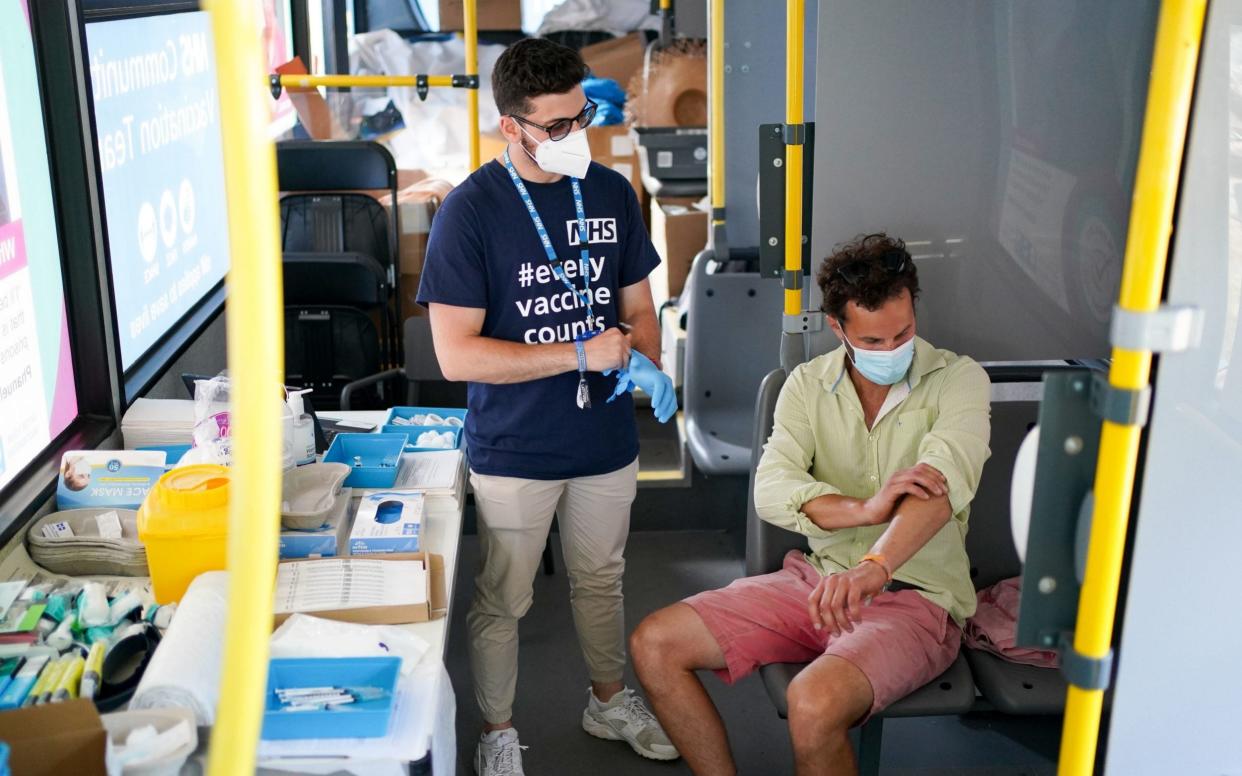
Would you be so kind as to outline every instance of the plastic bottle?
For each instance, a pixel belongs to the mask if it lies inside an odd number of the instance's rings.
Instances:
[[[315,441],[314,426],[311,416],[305,412],[303,396],[311,391],[311,389],[296,390],[288,393],[288,404],[293,417],[292,421],[293,431],[292,436],[295,462],[298,466],[315,463],[317,453]]]

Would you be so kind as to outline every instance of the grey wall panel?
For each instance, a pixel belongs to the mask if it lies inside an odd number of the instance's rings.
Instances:
[[[1168,296],[1169,303],[1199,306],[1205,313],[1205,336],[1199,349],[1161,357],[1132,558],[1106,764],[1107,776],[1139,776],[1173,774],[1242,775],[1242,745],[1238,737],[1242,674],[1238,667],[1238,645],[1242,643],[1242,624],[1233,575],[1242,536],[1234,485],[1242,468],[1242,110],[1242,1],[1216,0],[1211,3],[1178,213]]]
[[[227,315],[227,309],[211,323],[176,361],[172,363],[161,377],[145,394],[146,398],[163,399],[191,399],[179,377],[183,373],[214,375],[225,369],[227,360],[226,353],[226,336],[225,323]]]
[[[760,244],[756,191],[758,171],[759,124],[784,122],[785,113],[785,89],[786,23],[785,4],[774,0],[727,0],[725,10],[726,45],[725,54],[725,136],[728,237],[731,246],[756,247]],[[805,73],[805,108],[808,121],[814,116],[817,75],[816,71],[817,0],[806,0]]]
[[[708,34],[707,11],[707,0],[675,0],[674,4],[676,23],[676,35],[691,38],[706,38]]]
[[[935,343],[986,360],[1030,360],[1107,356],[1107,325],[1119,282],[1157,8],[1155,0],[945,0],[931,4],[917,0],[822,0],[819,21],[813,256],[821,259],[836,244],[862,233],[883,230],[907,239],[920,269],[925,293],[920,309],[920,333]]]

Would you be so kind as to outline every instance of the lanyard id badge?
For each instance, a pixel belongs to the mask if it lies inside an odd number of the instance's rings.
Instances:
[[[598,333],[594,328],[594,316],[590,285],[591,268],[588,243],[588,233],[582,194],[578,178],[571,177],[579,240],[581,247],[579,262],[585,288],[579,290],[566,275],[563,264],[557,255],[544,224],[524,183],[517,173],[506,148],[503,158],[506,169],[525,206],[538,234],[546,255],[555,275],[569,291],[576,295],[587,311],[587,332],[574,340],[578,354],[579,378],[576,400],[579,409],[589,409],[591,404],[586,376],[586,361],[584,343]]]

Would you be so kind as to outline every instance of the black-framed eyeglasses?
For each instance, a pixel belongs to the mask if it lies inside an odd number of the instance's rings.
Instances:
[[[581,129],[591,125],[599,106],[589,98],[582,110],[576,117],[558,119],[545,126],[528,120],[519,116],[510,114],[510,117],[522,124],[540,129],[547,133],[552,141],[561,141],[571,133],[575,124]]]
[[[868,258],[856,260],[838,267],[836,271],[844,280],[852,285],[856,285],[866,278],[872,266],[876,263],[889,274],[899,274],[907,270],[910,265],[911,257],[905,250],[893,248],[881,255],[878,262]]]

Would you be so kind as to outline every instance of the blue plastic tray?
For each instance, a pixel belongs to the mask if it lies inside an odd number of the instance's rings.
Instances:
[[[337,433],[322,461],[342,463],[351,466],[352,470],[343,483],[345,487],[358,488],[391,488],[396,482],[401,454],[408,443],[408,434],[403,432],[370,434]]]
[[[392,714],[402,659],[395,657],[369,657],[365,658],[278,658],[270,660],[261,738],[268,740],[327,738],[375,738],[387,735]],[[299,712],[283,711],[275,690],[327,686],[346,688],[379,688],[385,691],[384,697],[373,700],[361,701],[331,710]]]
[[[392,433],[405,433],[409,434],[415,429],[426,430],[441,430],[440,426],[430,427],[423,427],[403,425],[392,425],[392,419],[398,417],[408,419],[421,414],[436,414],[443,418],[457,418],[464,423],[468,410],[460,408],[447,408],[427,407],[397,406],[391,408],[381,431]],[[418,434],[410,434],[414,439]],[[446,428],[458,428],[453,425]]]
[[[423,432],[432,431],[437,433],[450,432],[454,433],[454,440],[453,447],[447,449],[460,449],[463,429],[459,427],[449,426],[408,427],[403,427],[414,431],[409,434],[409,440],[404,451],[408,453],[418,452],[439,451],[447,448],[427,447],[421,447],[416,444],[417,439]],[[391,428],[403,428],[398,425]]]

